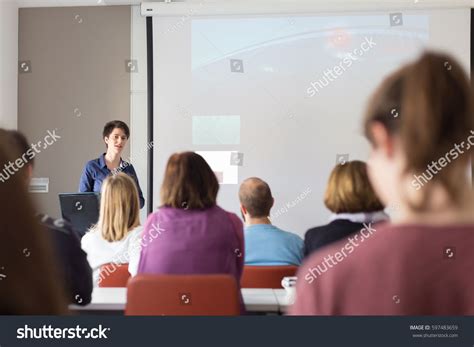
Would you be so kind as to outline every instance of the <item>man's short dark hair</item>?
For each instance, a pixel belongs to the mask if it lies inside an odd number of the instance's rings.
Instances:
[[[270,211],[273,205],[273,197],[269,185],[264,181],[257,177],[253,177],[245,180],[242,184],[239,191],[239,198],[241,203],[247,210],[251,217],[256,218],[261,218],[270,216]]]
[[[118,128],[123,130],[127,138],[128,139],[130,135],[130,131],[129,128],[125,122],[118,120],[114,120],[105,124],[103,131],[103,138],[107,137],[112,133],[114,129]]]

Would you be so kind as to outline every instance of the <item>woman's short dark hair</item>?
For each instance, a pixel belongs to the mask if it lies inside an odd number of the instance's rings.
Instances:
[[[169,159],[165,171],[165,175],[161,189],[161,201],[163,206],[176,208],[195,209],[202,209],[212,207],[216,205],[216,199],[219,188],[219,184],[215,174],[203,157],[193,152],[174,153]]]
[[[129,128],[125,122],[118,120],[114,120],[105,124],[103,131],[103,138],[107,137],[112,133],[114,129],[118,128],[123,130],[127,138],[128,139],[130,135],[130,131]]]

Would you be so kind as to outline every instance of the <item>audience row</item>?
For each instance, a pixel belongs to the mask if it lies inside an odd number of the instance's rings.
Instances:
[[[269,185],[260,178],[254,177],[244,180],[239,190],[240,208],[244,224],[239,217],[220,208],[216,203],[219,187],[216,176],[203,158],[194,152],[175,153],[169,158],[160,192],[161,206],[149,216],[143,228],[139,222],[140,199],[136,181],[125,173],[116,173],[107,177],[101,187],[100,221],[80,240],[67,222],[40,215],[33,219],[33,204],[26,194],[26,187],[32,174],[32,160],[19,173],[0,183],[3,216],[1,262],[9,279],[19,287],[0,284],[1,298],[13,296],[16,300],[0,300],[0,313],[59,314],[66,312],[65,302],[90,303],[92,286],[99,284],[105,274],[99,272],[101,265],[129,263],[130,274],[200,274],[223,273],[233,275],[239,284],[244,265],[299,265],[296,301],[289,313],[299,315],[361,315],[372,314],[455,315],[474,314],[474,280],[468,275],[474,267],[474,257],[469,247],[474,243],[474,197],[466,172],[474,143],[474,122],[471,89],[462,68],[450,57],[437,53],[426,54],[387,77],[371,98],[364,122],[365,131],[372,148],[368,163],[354,161],[336,166],[331,173],[324,198],[325,205],[332,213],[329,224],[307,230],[304,241],[295,233],[282,230],[273,225],[270,217],[274,199]],[[0,135],[0,164],[7,163],[28,150],[28,142],[19,132],[1,130]],[[20,285],[20,274],[43,285],[36,291]],[[387,205],[397,210],[396,218],[390,220],[384,210]],[[448,248],[456,252],[455,258],[445,256]],[[444,69],[444,61],[450,61],[452,69]],[[433,173],[434,163],[440,163],[441,169]],[[393,108],[401,116],[393,117]]]

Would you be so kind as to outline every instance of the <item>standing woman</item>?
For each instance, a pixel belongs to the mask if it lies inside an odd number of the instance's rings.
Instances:
[[[80,179],[79,192],[100,192],[103,181],[113,173],[123,172],[133,178],[137,186],[139,196],[140,208],[144,207],[144,200],[143,196],[136,173],[132,164],[121,159],[121,154],[129,138],[130,134],[129,128],[126,123],[118,120],[108,122],[104,127],[103,132],[103,139],[107,148],[106,153],[102,154],[99,158],[89,161],[86,165]]]

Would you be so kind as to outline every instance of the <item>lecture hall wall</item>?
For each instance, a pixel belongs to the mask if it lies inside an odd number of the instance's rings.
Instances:
[[[18,7],[15,3],[8,1],[0,1],[0,127],[13,129],[17,129],[17,75],[18,53]]]

